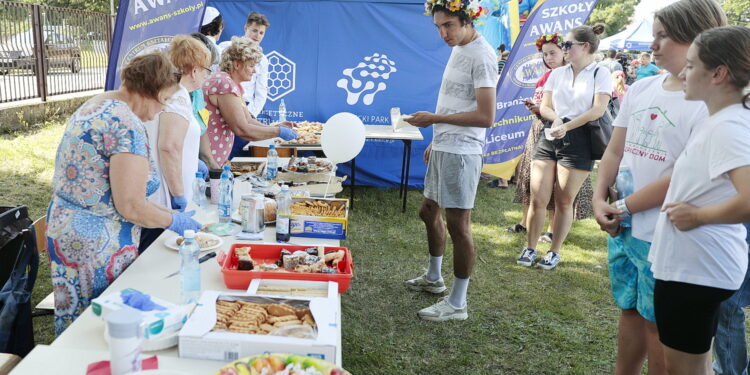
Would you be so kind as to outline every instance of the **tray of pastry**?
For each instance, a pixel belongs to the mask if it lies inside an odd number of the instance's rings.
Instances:
[[[261,175],[265,171],[266,161],[264,160],[257,161],[232,161],[230,165],[231,171],[236,175],[250,174]]]
[[[297,133],[298,137],[297,139],[283,142],[278,145],[281,147],[295,147],[300,146],[317,147],[321,147],[321,136],[324,123],[318,122],[313,122],[303,121],[297,123],[293,130]]]

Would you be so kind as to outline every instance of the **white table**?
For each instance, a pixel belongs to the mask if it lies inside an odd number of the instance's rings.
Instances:
[[[180,277],[176,276],[165,279],[167,275],[179,269],[180,259],[177,251],[167,248],[164,244],[165,239],[173,236],[174,232],[166,231],[121,275],[103,292],[104,295],[117,292],[126,288],[132,288],[173,303],[179,303],[180,293]],[[73,349],[100,354],[109,350],[103,334],[104,323],[89,307],[50,346],[55,349]],[[226,288],[220,271],[220,267],[215,257],[201,264],[202,290],[239,291]],[[38,374],[29,370],[37,368],[27,362],[43,360],[47,365],[54,364],[55,374],[81,374],[82,372],[62,372],[56,365],[59,361],[52,361],[61,351],[53,351],[49,349],[40,349],[39,353],[32,357],[25,358],[13,374]],[[236,241],[233,236],[223,238],[224,242],[216,251],[227,251],[232,243],[275,243],[275,226],[266,227],[263,241]],[[292,237],[290,244],[340,246],[340,240]],[[204,224],[218,221],[216,206],[204,211],[198,210],[194,218]],[[144,353],[144,357],[158,355],[160,362],[167,358],[178,360],[177,346],[169,349]],[[73,362],[71,369],[83,365],[84,371],[88,364],[97,360],[108,359],[105,354],[103,357],[66,357]],[[197,362],[209,362],[200,369],[210,368],[217,369],[222,366],[223,362],[190,360]],[[337,365],[341,366],[341,338],[339,334],[338,342]],[[190,373],[205,374],[212,371],[199,371],[198,367],[187,366]],[[191,201],[187,210],[197,209]]]

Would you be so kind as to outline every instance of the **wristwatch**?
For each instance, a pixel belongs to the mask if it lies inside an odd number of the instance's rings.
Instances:
[[[625,214],[630,215],[631,215],[631,213],[626,204],[625,199],[620,199],[615,202],[615,205],[617,209],[624,212]]]

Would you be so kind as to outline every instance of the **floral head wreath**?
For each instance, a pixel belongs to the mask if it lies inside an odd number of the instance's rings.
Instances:
[[[472,21],[488,13],[489,9],[480,6],[480,2],[477,0],[427,0],[425,3],[425,15],[431,15],[434,6],[439,5],[444,7],[452,12],[458,12],[460,11],[466,13]]]
[[[557,33],[552,34],[546,34],[539,37],[535,42],[537,50],[541,52],[543,44],[552,43],[561,46],[564,42],[563,37]]]

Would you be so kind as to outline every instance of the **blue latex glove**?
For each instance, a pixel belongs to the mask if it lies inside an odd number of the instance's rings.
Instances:
[[[183,236],[185,230],[192,230],[197,231],[201,229],[202,225],[191,217],[195,215],[195,211],[185,212],[172,214],[172,222],[166,229],[177,233],[181,236]]]
[[[207,165],[203,161],[199,159],[198,162],[198,167],[197,172],[200,173],[201,173],[204,178],[207,176],[208,176],[208,169]]]
[[[284,127],[279,127],[279,137],[286,141],[287,141],[299,138],[298,137],[297,135],[292,129]]]
[[[121,297],[124,304],[128,306],[132,307],[141,311],[166,310],[166,308],[151,301],[151,296],[135,290],[131,289],[121,291]]]
[[[180,212],[184,212],[185,209],[187,205],[187,199],[183,196],[178,196],[176,197],[171,197],[170,199],[172,208],[179,211]]]

